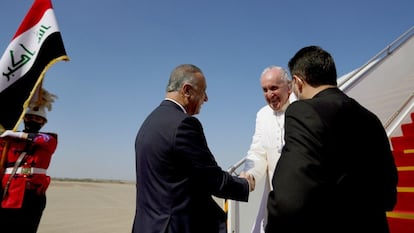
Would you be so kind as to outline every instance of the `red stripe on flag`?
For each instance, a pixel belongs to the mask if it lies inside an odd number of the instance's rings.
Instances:
[[[49,67],[58,61],[69,60],[64,47],[62,39],[51,4],[51,0],[36,0],[33,4],[18,30],[17,37],[15,36],[0,60],[0,71],[3,75],[0,79],[0,128],[16,130],[23,117],[25,111],[29,104],[31,98],[37,88],[40,87],[45,74]],[[17,63],[13,61],[14,57],[23,58]],[[41,35],[35,32],[43,32]],[[34,23],[29,21],[34,19]],[[27,33],[32,31],[35,33]]]
[[[31,28],[38,23],[48,9],[53,8],[52,5],[51,0],[35,0],[35,1],[17,31],[12,40],[16,38],[18,36]]]

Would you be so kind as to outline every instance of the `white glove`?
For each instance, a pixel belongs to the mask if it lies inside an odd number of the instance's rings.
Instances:
[[[23,132],[17,132],[10,130],[5,130],[7,131],[3,132],[4,133],[0,135],[1,138],[7,137],[20,138],[25,138],[25,133]]]

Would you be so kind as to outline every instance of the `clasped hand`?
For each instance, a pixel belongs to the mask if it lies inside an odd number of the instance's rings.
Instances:
[[[243,171],[242,171],[239,176],[240,178],[244,178],[248,181],[249,185],[249,190],[250,192],[254,191],[255,187],[255,181],[254,176],[249,173],[247,173]]]

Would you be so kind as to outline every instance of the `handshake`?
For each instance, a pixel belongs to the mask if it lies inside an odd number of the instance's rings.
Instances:
[[[250,192],[254,191],[255,187],[255,180],[254,176],[249,173],[247,173],[243,171],[242,171],[239,176],[240,178],[244,178],[248,181],[249,185],[249,190]]]

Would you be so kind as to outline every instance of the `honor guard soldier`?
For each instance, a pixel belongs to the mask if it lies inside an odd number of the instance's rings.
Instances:
[[[35,233],[39,225],[41,217],[46,205],[46,191],[50,183],[50,178],[46,172],[57,146],[57,135],[53,133],[38,132],[47,123],[46,108],[51,111],[51,106],[56,96],[42,89],[40,101],[29,106],[24,116],[24,129],[21,133],[10,130],[4,131],[0,136],[0,155],[6,156],[6,160],[4,170],[2,177],[2,196],[0,212],[0,232],[16,232]]]

